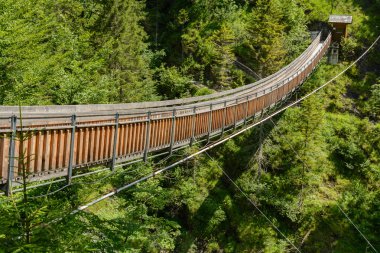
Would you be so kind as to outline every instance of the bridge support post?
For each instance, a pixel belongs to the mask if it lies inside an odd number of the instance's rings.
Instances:
[[[175,131],[176,115],[176,110],[174,107],[172,115],[172,125],[171,129],[170,146],[169,155],[172,155],[174,143],[175,135]]]
[[[195,135],[196,119],[196,105],[193,109],[192,122],[192,135],[190,141],[190,146],[192,146],[195,140]]]
[[[72,128],[70,144],[69,156],[69,160],[67,178],[67,184],[71,184],[72,177],[73,163],[74,145],[75,140],[76,124],[76,114],[72,115],[71,120]]]
[[[116,151],[118,136],[119,118],[119,113],[116,113],[115,116],[115,129],[113,143],[113,149],[111,165],[111,169],[113,172],[115,167],[116,161]]]
[[[234,118],[234,129],[236,129],[236,125],[237,121],[236,119],[237,115],[238,99],[237,98],[235,102]]]
[[[11,135],[9,149],[9,154],[8,173],[6,187],[5,192],[6,196],[10,196],[12,193],[12,183],[14,175],[14,168],[15,150],[16,130],[17,118],[14,114],[11,118]]]
[[[211,102],[210,106],[210,110],[209,121],[208,129],[207,144],[210,140],[210,136],[212,128],[212,119],[213,121],[212,117],[212,113],[213,107]]]
[[[227,111],[227,101],[224,101],[224,109],[222,122],[221,137],[223,137],[225,128],[226,115]]]
[[[146,133],[145,137],[146,135],[145,145],[143,161],[146,162],[147,162],[149,148],[150,140],[150,129],[151,117],[151,113],[150,110],[147,114],[147,122]]]
[[[270,98],[270,104],[269,109],[271,109],[275,107],[276,99],[273,99],[273,91],[277,89],[277,84],[274,85],[276,86],[271,86],[270,91],[270,95],[271,93]]]
[[[248,108],[249,98],[249,94],[246,98],[245,114],[244,123],[245,126],[247,124],[248,112]]]

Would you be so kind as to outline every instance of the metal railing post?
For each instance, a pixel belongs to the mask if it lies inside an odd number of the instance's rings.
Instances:
[[[9,148],[9,157],[7,181],[5,190],[6,196],[10,196],[12,193],[12,184],[14,173],[14,169],[15,149],[16,130],[17,118],[14,114],[11,118],[11,136]]]
[[[172,155],[174,143],[175,133],[176,114],[176,110],[174,107],[172,115],[172,122],[171,133],[170,144],[170,148],[169,155]]]
[[[269,108],[273,108],[275,105],[275,99],[273,103],[272,99],[273,101],[273,95],[274,97],[273,92],[275,90],[274,86],[271,86],[270,96],[269,100],[270,98],[270,103]]]
[[[76,116],[74,113],[71,118],[71,122],[72,128],[70,145],[68,170],[67,175],[67,184],[71,184],[72,177],[73,163],[74,145],[75,140],[76,124]]]
[[[223,114],[222,125],[221,136],[225,135],[224,134],[225,126],[226,117],[227,109],[227,101],[224,101],[224,110]]]
[[[248,112],[248,108],[249,98],[249,94],[246,99],[245,113],[244,124],[245,126],[247,124]]]
[[[118,135],[119,119],[119,113],[116,113],[115,116],[115,128],[113,144],[113,149],[111,165],[111,170],[113,171],[115,166],[116,160],[116,151]]]
[[[212,104],[210,104],[210,109],[209,122],[208,131],[207,142],[209,142],[210,138],[210,136],[212,128],[212,107],[213,109]]]
[[[150,128],[151,118],[151,114],[150,110],[147,114],[147,118],[148,122],[147,120],[146,135],[145,148],[144,152],[143,161],[146,162],[148,157],[149,146],[150,142]]]
[[[192,146],[195,140],[195,136],[196,122],[196,105],[193,109],[192,122],[192,134],[190,142],[190,146]]]
[[[236,120],[237,114],[238,100],[237,98],[235,102],[234,118],[234,129],[236,129],[236,123],[237,121]]]
[[[253,113],[252,117],[254,122],[256,121],[257,117],[258,100],[258,96],[257,92],[256,93],[252,95],[254,99],[255,100],[253,109]]]

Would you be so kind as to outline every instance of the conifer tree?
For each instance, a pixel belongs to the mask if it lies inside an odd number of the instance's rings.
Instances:
[[[4,12],[0,19],[0,32],[3,36],[0,52],[2,56],[0,72],[4,89],[0,96],[0,101],[6,104],[14,104],[21,99],[24,104],[70,104],[106,102],[111,89],[109,78],[102,72],[103,64],[99,53],[94,50],[91,39],[93,33],[90,28],[98,17],[95,12],[100,5],[93,2],[83,2],[75,0],[61,1],[34,0],[30,1],[16,0],[4,2]]]
[[[118,94],[116,102],[129,102],[149,100],[155,97],[155,93],[150,66],[152,58],[152,52],[148,49],[148,45],[147,41],[148,37],[141,24],[145,19],[145,11],[144,13],[145,2],[134,0],[127,1],[117,0],[106,2],[102,21],[104,23],[101,29],[102,35],[100,39],[103,46],[106,47],[109,53],[107,61],[108,63],[108,70],[116,86]]]
[[[247,62],[252,62],[253,69],[257,70],[258,74],[264,77],[278,70],[284,63],[284,57],[286,53],[284,46],[284,26],[281,21],[283,14],[281,9],[279,0],[266,1],[264,0],[258,0],[249,17],[248,26],[248,38],[244,45],[248,52],[244,53]]]
[[[232,51],[232,45],[234,37],[232,31],[225,25],[224,25],[210,38],[216,46],[215,53],[211,67],[212,72],[215,79],[215,83],[218,89],[230,88],[232,83],[232,74],[231,72],[233,68],[233,63],[235,60],[235,56]]]

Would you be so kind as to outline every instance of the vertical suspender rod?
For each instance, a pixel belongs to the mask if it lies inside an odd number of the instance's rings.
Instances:
[[[147,120],[146,133],[145,138],[146,136],[145,145],[145,146],[144,154],[143,159],[145,163],[147,161],[148,153],[150,146],[149,148],[150,140],[150,129],[151,117],[151,113],[150,110],[147,114]]]
[[[174,143],[175,136],[175,132],[176,116],[176,110],[174,107],[172,115],[172,122],[171,133],[170,144],[170,148],[169,155],[172,155]]]
[[[73,163],[74,145],[75,141],[76,123],[76,116],[74,113],[71,118],[71,122],[72,126],[71,135],[69,155],[69,160],[67,178],[67,184],[71,184],[73,167]]]
[[[196,105],[193,109],[192,122],[192,134],[190,142],[190,146],[192,146],[195,140],[195,136],[196,122]]]
[[[10,196],[12,193],[12,183],[14,175],[14,169],[15,151],[16,131],[17,118],[14,114],[11,118],[11,132],[9,150],[9,156],[8,171],[6,187],[6,196]]]
[[[213,120],[212,116],[212,112],[213,108],[212,103],[210,105],[210,109],[209,122],[208,129],[207,142],[209,142],[210,138],[210,136],[212,128],[212,120]]]
[[[115,167],[116,162],[116,158],[117,154],[116,155],[117,149],[116,151],[118,138],[119,119],[119,113],[116,113],[115,116],[115,128],[113,144],[113,151],[111,165],[111,170],[113,171]]]

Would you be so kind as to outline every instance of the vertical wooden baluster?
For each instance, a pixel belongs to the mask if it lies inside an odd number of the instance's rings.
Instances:
[[[165,115],[165,119],[163,119],[163,137],[162,135],[163,141],[163,146],[168,147],[170,143],[170,136],[171,126],[172,120],[170,116],[170,119],[166,113]]]
[[[137,133],[135,137],[136,141],[136,151],[138,154],[141,150],[141,140],[143,136],[142,137],[142,132],[143,126],[142,128],[142,123],[138,122],[136,124],[137,127],[136,132]],[[140,117],[139,120],[141,120]]]
[[[157,129],[157,137],[156,148],[158,148],[162,146],[162,137],[163,139],[162,135],[164,130],[163,125],[163,120],[161,119],[156,121],[156,126],[155,126]]]
[[[91,125],[88,129],[88,141],[89,139],[88,145],[88,149],[87,160],[90,165],[93,161],[93,149],[95,145],[94,144],[94,127],[92,126]]]
[[[41,172],[42,170],[42,165],[43,149],[44,135],[42,131],[38,131],[36,135],[34,136],[37,138],[36,151],[35,160],[36,158],[35,168],[34,172],[37,173]],[[28,167],[27,169],[29,169]]]
[[[32,148],[33,136],[30,137],[32,138],[28,138],[27,141],[25,152],[25,156],[24,156],[26,159],[26,166],[28,169],[31,168],[31,158],[34,159],[30,156],[32,156],[31,152]]]
[[[123,153],[124,137],[124,126],[126,125],[120,124],[119,125],[118,134],[120,141],[118,142],[118,146],[117,148],[119,157],[121,155],[122,157]]]
[[[111,143],[110,137],[111,139],[110,132],[111,126],[106,126],[105,129],[105,139],[104,154],[104,158],[109,161],[110,159],[110,141]]]
[[[57,141],[56,130],[52,130],[51,132],[52,136],[51,145],[50,147],[51,151],[51,155],[49,161],[49,166],[51,170],[55,170],[56,168],[56,158],[57,150],[56,152],[57,146]]]
[[[65,129],[64,132],[65,139],[64,141],[65,145],[64,152],[64,160],[63,164],[64,168],[68,168],[68,164],[69,158],[70,149],[69,145],[71,138],[71,128],[69,129]]]
[[[103,126],[101,126],[99,130],[100,132],[100,141],[99,158],[100,160],[104,160],[106,156],[105,155],[105,151],[104,153],[105,147],[105,136],[106,132],[105,131],[105,127]]]
[[[133,136],[134,124],[132,123],[128,123],[129,128],[128,129],[128,147],[127,154],[128,156],[132,154],[133,152]]]
[[[207,132],[208,128],[208,124],[206,123],[208,123],[207,118],[208,118],[206,114],[206,112],[202,113],[202,127],[201,132],[203,137]]]
[[[62,169],[63,167],[64,161],[63,163],[64,155],[65,144],[64,141],[64,130],[60,129],[59,132],[59,140],[58,138],[59,143],[58,156],[59,160],[57,162],[57,167],[58,169]]]
[[[136,132],[137,134],[137,123],[132,123],[133,127],[132,140],[132,149],[131,154],[133,154],[136,152],[136,148],[137,144],[136,146],[137,135]]]
[[[174,136],[173,143],[177,143],[176,142],[179,136],[179,130],[181,127],[181,122],[180,117],[176,117],[175,120],[175,129],[173,134]]]
[[[150,137],[149,143],[149,147],[151,148],[155,148],[156,146],[156,141],[158,136],[157,135],[157,122],[158,122],[156,119],[155,121],[151,121],[150,124],[151,133],[149,137]]]
[[[183,116],[180,119],[182,123],[181,122],[180,132],[179,130],[180,137],[179,135],[178,141],[180,142],[184,141],[184,136],[185,136],[184,132],[186,128],[186,116],[181,115]]]
[[[129,143],[127,143],[129,139],[128,138],[128,134],[129,126],[126,122],[124,129],[124,136],[125,136],[123,148],[123,155],[126,156],[127,154],[127,144]]]
[[[94,148],[94,161],[97,162],[100,160],[99,152],[100,146],[100,134],[99,136],[101,128],[97,126],[95,126],[95,135],[94,139],[96,140],[94,140],[95,144],[94,142],[95,147]]]
[[[185,127],[185,121],[186,117],[182,115],[182,117],[178,119],[179,121],[180,122],[181,122],[178,133],[178,138],[177,136],[178,142],[184,141],[183,140],[183,134]]]
[[[44,166],[44,171],[48,171],[50,169],[49,164],[50,155],[51,151],[50,149],[51,143],[51,132],[52,131],[48,130],[45,133],[46,137],[46,141],[45,146],[46,146],[44,152],[45,160],[44,158],[44,163],[43,168]]]

